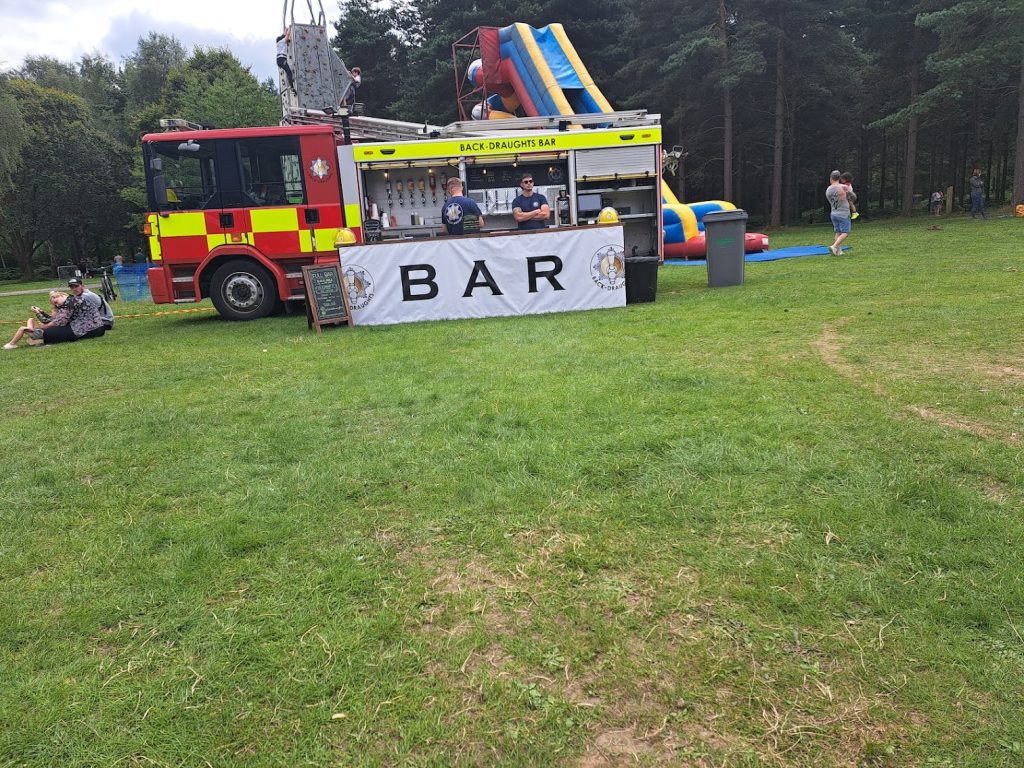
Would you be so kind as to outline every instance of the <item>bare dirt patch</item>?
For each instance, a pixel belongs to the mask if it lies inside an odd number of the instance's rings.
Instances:
[[[814,345],[822,359],[830,368],[857,385],[868,389],[878,396],[894,400],[878,383],[867,384],[860,370],[842,358],[839,331],[851,322],[851,318],[845,317],[825,326]],[[1019,443],[1020,437],[1017,432],[1007,433],[1001,432],[978,422],[922,406],[911,404],[900,404],[901,409],[912,413],[923,419],[957,431],[966,432],[982,438],[1014,444]],[[1018,371],[1012,367],[999,370],[1010,371]]]
[[[1005,483],[992,477],[986,477],[984,480],[984,495],[989,500],[998,503],[1005,503],[1009,497],[1009,489]]]
[[[675,764],[672,740],[668,739],[661,740],[637,733],[635,726],[623,728],[611,728],[602,730],[596,735],[590,748],[581,759],[579,764],[580,768],[608,768],[612,766],[639,765],[666,765]],[[703,763],[694,763],[694,765],[703,765]]]
[[[991,378],[1002,379],[1014,379],[1024,381],[1024,369],[1013,366],[978,366],[977,371]]]

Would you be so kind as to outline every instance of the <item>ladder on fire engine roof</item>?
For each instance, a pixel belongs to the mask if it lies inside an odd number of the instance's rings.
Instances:
[[[461,121],[442,126],[438,126],[362,116],[349,116],[348,121],[351,138],[356,141],[399,141],[445,137],[470,136],[481,136],[496,132],[506,132],[527,129],[557,129],[563,124],[587,126],[606,126],[618,128],[655,126],[660,122],[660,115],[649,115],[644,109],[609,113],[576,115],[570,116],[513,118],[482,121]],[[344,128],[344,110],[287,109],[282,123],[293,125],[331,125],[340,133]]]
[[[440,129],[440,136],[453,136],[476,135],[492,132],[512,131],[524,129],[563,129],[571,126],[624,128],[629,127],[650,127],[660,124],[660,114],[649,115],[645,109],[604,113],[546,116],[470,121],[458,121],[447,125]]]
[[[347,120],[351,138],[356,141],[377,140],[409,140],[419,138],[435,138],[440,135],[441,128],[433,125],[361,116],[349,116]],[[339,134],[344,130],[345,110],[287,109],[281,123],[289,125],[332,125]]]

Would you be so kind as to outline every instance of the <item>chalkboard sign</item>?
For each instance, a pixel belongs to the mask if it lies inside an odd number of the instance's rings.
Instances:
[[[316,327],[317,332],[321,334],[323,325],[338,324],[352,325],[347,292],[344,285],[340,264],[306,266],[302,268],[306,293],[307,313],[308,324],[310,328]]]

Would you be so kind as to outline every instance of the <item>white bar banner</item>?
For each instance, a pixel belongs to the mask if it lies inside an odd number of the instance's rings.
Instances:
[[[344,247],[339,252],[354,325],[379,325],[433,320],[522,315],[625,306],[625,264],[622,226],[601,226],[544,230],[534,233],[408,241]]]

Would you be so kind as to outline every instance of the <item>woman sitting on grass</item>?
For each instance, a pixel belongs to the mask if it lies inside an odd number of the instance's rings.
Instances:
[[[69,295],[60,291],[51,291],[49,295],[50,302],[54,312],[52,316],[36,306],[31,307],[40,322],[38,323],[32,318],[28,318],[25,325],[19,328],[10,342],[4,345],[3,350],[9,350],[16,349],[20,340],[27,334],[29,334],[28,345],[35,346],[44,344],[44,331],[49,328],[67,325],[70,319],[70,311],[65,305]]]

